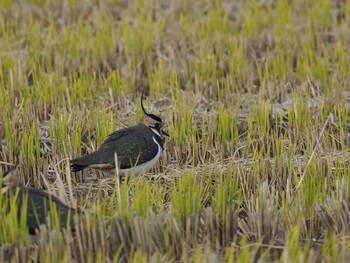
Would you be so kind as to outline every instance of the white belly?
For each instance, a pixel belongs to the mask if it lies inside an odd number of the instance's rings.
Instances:
[[[119,169],[118,173],[120,177],[121,176],[125,176],[127,173],[129,177],[130,176],[134,174],[136,176],[140,174],[140,173],[144,171],[149,172],[150,169],[152,168],[159,158],[162,152],[162,148],[155,138],[153,136],[153,141],[157,144],[158,148],[158,151],[155,157],[149,161],[139,165],[138,166],[126,169]],[[110,170],[107,172],[114,175],[115,173],[115,169],[111,170]]]

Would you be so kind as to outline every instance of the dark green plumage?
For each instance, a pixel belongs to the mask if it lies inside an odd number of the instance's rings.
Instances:
[[[75,230],[74,221],[74,216],[79,213],[79,211],[66,205],[56,197],[37,189],[24,187],[20,182],[18,172],[15,168],[14,168],[2,175],[2,183],[1,194],[10,201],[14,199],[16,207],[10,207],[14,203],[9,201],[10,206],[7,209],[8,213],[12,209],[17,209],[17,216],[19,221],[22,216],[26,216],[26,222],[29,233],[34,234],[40,225],[46,225],[49,219],[53,227],[57,226],[61,229],[68,227],[73,231]],[[25,215],[21,215],[24,211]]]
[[[30,234],[34,234],[40,225],[46,225],[49,218],[53,221],[51,216],[57,217],[59,226],[62,229],[67,227],[74,231],[75,230],[74,221],[74,217],[78,212],[78,211],[66,205],[57,198],[47,193],[37,189],[23,187],[20,186],[9,189],[9,191],[5,193],[8,197],[16,198],[16,202],[18,207],[18,220],[20,220],[23,205],[27,204],[26,215],[27,227]]]
[[[79,158],[71,160],[71,167],[73,172],[76,172],[90,166],[106,165],[106,169],[115,169],[115,158],[114,153],[116,152],[120,169],[128,169],[140,163],[145,163],[157,155],[158,149],[158,145],[153,141],[154,133],[148,127],[143,124],[138,124],[138,125],[124,129],[119,130],[111,134],[104,142],[97,151]],[[158,139],[158,143],[163,147],[162,140]]]

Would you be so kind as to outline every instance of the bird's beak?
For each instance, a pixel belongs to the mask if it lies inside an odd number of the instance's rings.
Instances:
[[[163,130],[160,132],[164,135],[169,137],[170,135],[166,132]]]

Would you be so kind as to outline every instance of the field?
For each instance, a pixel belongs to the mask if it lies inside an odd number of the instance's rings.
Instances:
[[[4,171],[17,161],[22,181],[28,186],[42,189],[55,195],[71,206],[85,209],[84,217],[76,222],[78,230],[76,234],[43,228],[35,242],[29,239],[24,225],[10,217],[0,208],[0,261],[27,262],[281,262],[347,262],[350,257],[350,120],[350,33],[350,1],[332,0],[236,0],[134,0],[92,0],[88,1],[2,0],[0,6],[0,171]],[[166,138],[165,150],[156,166],[148,173],[122,181],[98,171],[88,170],[74,174],[69,171],[69,160],[97,149],[106,137],[115,130],[137,124],[141,118],[140,95],[146,93],[145,106],[149,111],[162,117],[170,137]],[[9,202],[0,198],[0,205]]]

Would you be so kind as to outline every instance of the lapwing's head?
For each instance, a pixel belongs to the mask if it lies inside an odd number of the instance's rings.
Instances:
[[[18,172],[15,166],[8,171],[4,173],[1,179],[2,181],[2,187],[1,194],[7,193],[6,192],[10,189],[16,187],[20,185],[20,181]]]
[[[142,92],[141,99],[141,105],[143,112],[143,116],[141,122],[143,124],[150,128],[155,134],[161,137],[161,135],[169,136],[169,134],[163,130],[164,123],[163,123],[161,118],[153,114],[147,113],[147,112],[144,107],[143,102],[143,94]]]

